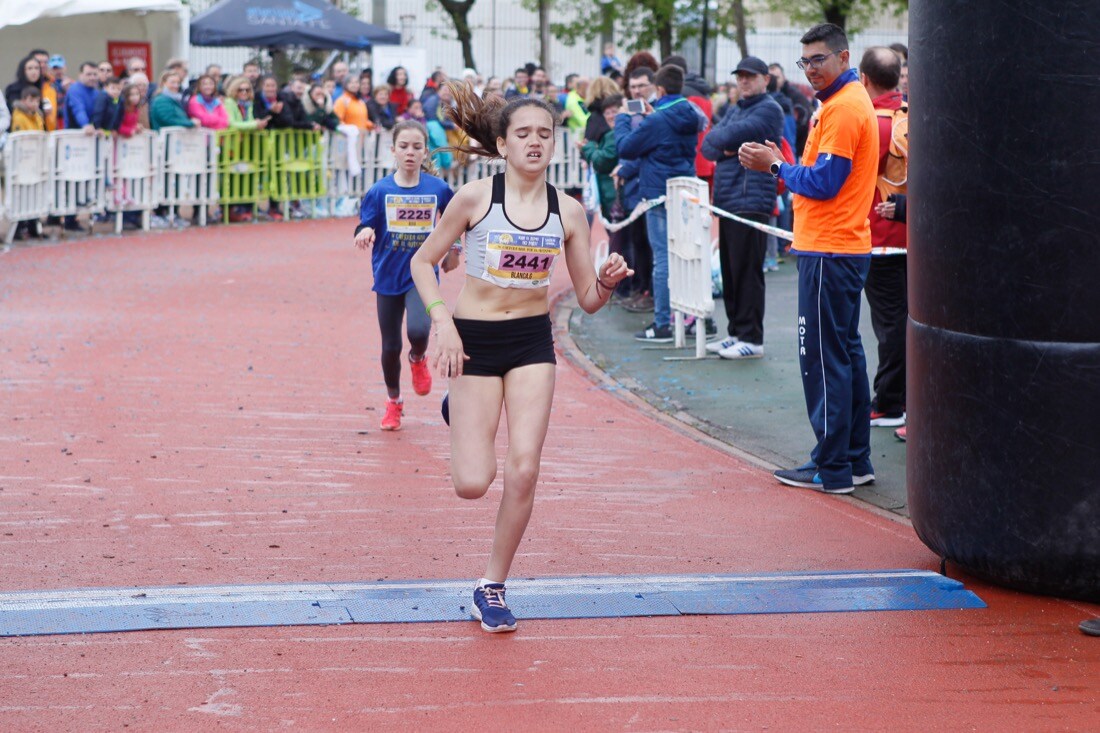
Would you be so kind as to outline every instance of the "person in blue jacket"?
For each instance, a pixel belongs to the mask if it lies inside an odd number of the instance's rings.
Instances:
[[[714,190],[714,205],[752,221],[766,224],[776,205],[777,181],[770,173],[747,170],[740,163],[736,151],[746,142],[777,141],[783,133],[783,109],[767,91],[768,67],[761,59],[747,55],[735,68],[740,98],[703,140],[701,152],[706,159],[717,161]],[[763,357],[763,323],[765,307],[765,282],[763,270],[767,236],[764,232],[722,217],[719,221],[719,249],[725,309],[728,320],[728,337],[707,345],[707,350],[729,360]]]
[[[647,101],[641,123],[635,128],[625,103],[615,120],[615,139],[621,161],[639,161],[639,181],[642,198],[651,200],[665,195],[667,179],[679,176],[693,176],[695,172],[695,152],[697,136],[707,125],[707,118],[681,94],[684,76],[683,70],[670,65],[659,68],[654,77],[658,98],[651,106]],[[654,322],[635,335],[636,340],[655,343],[672,342],[668,262],[667,213],[664,206],[656,206],[646,213],[647,232],[653,255],[652,283],[654,302]]]
[[[65,109],[65,129],[82,129],[88,134],[93,134],[95,130],[93,122],[94,120],[95,104],[99,89],[96,63],[84,62],[81,66],[80,74],[78,82],[72,84],[66,94]]]
[[[404,119],[394,127],[392,150],[396,167],[395,172],[375,183],[362,199],[359,224],[356,229],[355,244],[359,249],[371,249],[378,320],[382,337],[382,369],[388,395],[381,428],[388,431],[400,430],[403,408],[400,387],[402,341],[401,326],[404,318],[410,346],[409,359],[414,391],[421,396],[430,393],[432,384],[431,372],[426,358],[431,322],[412,280],[410,265],[413,256],[435,227],[436,222],[453,197],[453,192],[445,181],[422,170],[429,153],[427,130],[419,122]],[[443,271],[450,271],[458,265],[458,250],[453,248],[443,261]]]

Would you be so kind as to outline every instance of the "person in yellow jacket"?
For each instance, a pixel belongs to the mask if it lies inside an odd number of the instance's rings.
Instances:
[[[20,100],[16,102],[11,111],[11,132],[30,131],[46,132],[46,120],[41,108],[42,95],[38,88],[28,84],[22,91]]]

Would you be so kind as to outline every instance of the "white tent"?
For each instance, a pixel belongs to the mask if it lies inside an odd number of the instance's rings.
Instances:
[[[107,41],[142,41],[151,43],[153,57],[151,70],[161,69],[169,58],[176,56],[186,57],[189,47],[189,10],[180,0],[34,0],[0,0],[0,79],[5,84],[14,79],[17,64],[31,49],[44,48],[52,54],[60,54],[66,58],[69,76],[76,77],[80,63],[86,61],[96,62],[107,59]]]

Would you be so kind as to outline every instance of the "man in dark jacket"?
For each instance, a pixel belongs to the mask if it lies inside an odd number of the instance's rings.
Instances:
[[[682,70],[674,66],[660,67],[654,78],[658,98],[651,107],[647,102],[644,118],[636,129],[632,128],[631,115],[624,107],[615,119],[615,137],[620,160],[639,160],[640,195],[651,200],[665,195],[667,179],[679,176],[694,176],[694,160],[697,134],[706,126],[696,109],[682,94],[684,76]],[[654,322],[634,337],[644,342],[666,343],[672,340],[668,260],[667,213],[664,206],[655,206],[646,213],[647,231],[653,254],[653,274]]]
[[[783,110],[767,92],[768,68],[761,59],[747,55],[735,69],[740,98],[737,103],[708,134],[703,142],[702,154],[709,159],[717,161],[714,200],[717,206],[751,221],[766,223],[775,207],[778,181],[768,173],[749,170],[740,165],[736,151],[746,142],[778,141],[782,135]],[[723,218],[719,222],[719,248],[725,309],[728,320],[728,337],[707,345],[707,350],[729,360],[763,357],[763,322],[765,306],[765,281],[763,271],[767,234],[744,224]]]

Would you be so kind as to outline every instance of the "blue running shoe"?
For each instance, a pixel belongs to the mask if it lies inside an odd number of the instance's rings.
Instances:
[[[776,471],[772,474],[777,480],[786,485],[814,490],[829,494],[848,494],[854,492],[854,486],[838,487],[825,487],[820,474],[811,463],[797,468]]]
[[[442,400],[441,409],[441,413],[445,422],[449,427],[449,390],[444,392]]]
[[[494,633],[515,631],[517,627],[516,619],[509,609],[505,601],[505,585],[501,583],[489,583],[475,587],[473,595],[474,603],[470,610],[471,615],[481,622],[481,627],[487,632]]]

